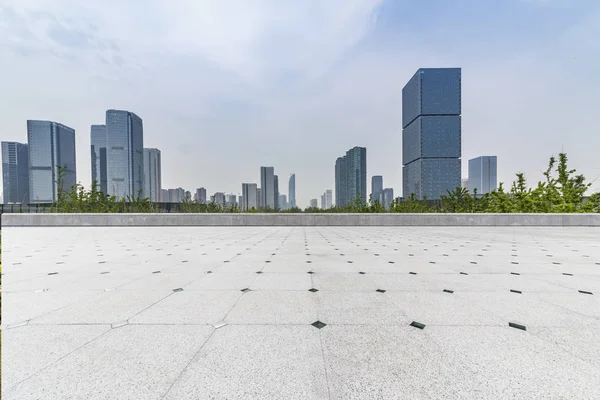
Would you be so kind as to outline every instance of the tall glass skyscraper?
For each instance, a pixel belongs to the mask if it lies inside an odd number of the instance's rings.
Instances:
[[[243,201],[241,206],[243,210],[248,211],[246,210],[258,209],[258,200],[257,202],[258,191],[257,184],[253,183],[242,183],[242,197]]]
[[[461,68],[423,68],[418,70],[403,89],[402,95],[403,103],[403,195],[406,199],[413,192],[418,199],[440,199],[440,196],[461,186]]]
[[[372,179],[371,189],[372,189],[371,197],[373,202],[378,201],[379,201],[379,203],[383,205],[383,177],[381,176],[373,176]]]
[[[261,207],[271,209],[275,209],[276,204],[275,199],[275,182],[274,167],[261,167],[261,201],[259,202]]]
[[[143,148],[143,167],[144,173],[143,196],[153,202],[160,202],[161,182],[161,153],[159,149],[153,148]]]
[[[90,133],[91,153],[91,164],[92,182],[96,182],[102,192],[106,194],[107,192],[107,186],[106,142],[106,125],[92,125]]]
[[[129,196],[137,196],[143,188],[143,128],[142,119],[132,112],[120,110],[106,110],[107,166],[107,193],[122,198]]]
[[[366,202],[367,198],[366,147],[354,147],[346,152],[346,155],[337,159],[335,166],[335,187],[336,193],[335,195],[337,207],[342,207],[353,201],[357,196],[362,202]]]
[[[63,190],[70,190],[76,183],[76,167],[75,130],[59,123],[49,121],[27,120],[27,127],[29,154],[29,194],[31,203],[50,203],[57,200],[58,194],[58,175],[59,167],[64,167],[63,182]]]
[[[5,204],[10,203],[29,203],[29,164],[28,145],[16,142],[1,142],[2,152],[3,189],[3,200]]]
[[[295,181],[295,174],[291,174],[289,181],[289,191],[288,196],[289,194],[289,208],[293,208],[296,207],[296,202]]]
[[[467,183],[469,192],[473,194],[476,189],[478,195],[492,192],[493,190],[497,188],[497,156],[482,156],[469,160],[468,165],[468,179]]]
[[[279,185],[278,176],[276,175],[275,174],[273,178],[274,180],[274,200],[273,198],[274,204],[274,208],[277,209],[279,208]]]

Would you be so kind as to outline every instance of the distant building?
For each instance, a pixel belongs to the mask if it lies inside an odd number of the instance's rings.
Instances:
[[[371,196],[372,202],[378,201],[381,204],[383,204],[383,177],[381,176],[373,176],[372,179],[371,187],[372,191]]]
[[[2,152],[3,189],[3,200],[5,204],[12,203],[29,203],[29,158],[28,145],[16,142],[1,142]]]
[[[192,195],[190,191],[185,191],[184,196],[184,200],[189,201],[193,200],[192,199]]]
[[[144,173],[143,196],[153,202],[157,202],[160,200],[161,180],[161,153],[159,149],[153,148],[143,148],[143,169]]]
[[[92,182],[96,182],[97,186],[104,194],[108,194],[107,187],[107,155],[106,148],[107,144],[106,137],[106,125],[91,125],[90,133],[91,153],[91,164]]]
[[[225,194],[221,192],[218,192],[214,194],[214,203],[221,205],[225,205],[226,199]]]
[[[275,180],[274,167],[261,167],[261,208],[267,208],[274,209],[276,205],[275,198]]]
[[[287,204],[287,196],[284,194],[280,194],[279,197],[278,205],[280,210],[286,210],[288,205]]]
[[[257,199],[259,196],[257,184],[253,183],[242,183],[242,202],[241,204],[242,210],[246,211],[259,208]]]
[[[313,208],[317,208],[318,206],[318,200],[316,199],[311,199],[310,202],[310,207]]]
[[[184,201],[186,194],[184,189],[182,188],[178,188],[174,189],[168,189],[168,193],[169,197],[168,202],[173,203],[179,203],[183,201]]]
[[[231,207],[233,206],[237,206],[237,196],[234,194],[230,194],[226,196],[226,204]]]
[[[75,130],[59,123],[49,121],[29,120],[27,123],[29,155],[29,197],[31,203],[50,203],[56,201],[58,196],[58,169],[64,167],[62,188],[68,192],[77,182],[76,171]]]
[[[243,197],[242,195],[238,195],[238,206],[241,207],[242,207],[243,201]]]
[[[469,160],[468,166],[468,189],[471,194],[476,190],[478,194],[485,194],[491,192],[497,188],[497,156],[482,156]]]
[[[289,198],[289,207],[292,208],[296,207],[296,197],[295,178],[295,174],[291,174],[290,178],[289,179],[289,188],[288,192]]]
[[[135,114],[127,110],[106,110],[107,166],[107,193],[122,198],[130,196],[135,197],[143,191],[143,126],[142,119]]]
[[[392,203],[394,199],[394,193],[393,188],[385,188],[383,191],[383,200],[381,204],[388,210],[391,208]]]
[[[325,210],[326,210],[332,207],[332,191],[333,190],[329,189],[325,191],[325,192],[321,197],[321,208]]]
[[[420,68],[403,88],[402,96],[403,196],[407,197],[413,192],[418,199],[436,200],[449,191],[454,191],[461,183],[461,68]]]
[[[274,175],[274,207],[275,209],[279,208],[279,189],[278,176],[276,175]]]
[[[207,200],[207,196],[206,189],[203,187],[196,189],[194,200],[198,203],[201,204],[206,204]]]
[[[259,210],[264,208],[264,204],[263,202],[264,200],[262,188],[257,188],[257,209],[259,209]]]
[[[160,200],[161,202],[165,203],[169,202],[169,190],[167,189],[161,189],[161,193]]]
[[[367,201],[366,148],[362,147],[354,147],[346,152],[346,155],[337,159],[335,167],[335,174],[336,206],[341,207],[348,205],[358,197],[364,203]]]

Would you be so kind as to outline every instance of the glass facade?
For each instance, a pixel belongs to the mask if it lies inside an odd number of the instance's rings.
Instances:
[[[296,207],[296,203],[295,182],[295,174],[290,175],[289,184],[289,207],[292,208]]]
[[[367,184],[366,161],[366,148],[362,147],[354,147],[346,152],[346,155],[337,159],[335,167],[335,174],[336,206],[344,206],[352,202],[357,196],[363,202],[367,202]]]
[[[55,122],[28,120],[27,124],[29,153],[29,186],[30,202],[48,203],[56,200],[58,193],[58,167],[64,167],[63,184],[63,189],[70,190],[76,183],[76,167],[75,134],[74,129]]]
[[[417,198],[439,199],[441,195],[460,186],[461,126],[461,68],[430,68],[419,69],[403,89],[403,195],[406,199],[413,192]]]
[[[144,174],[143,197],[149,199],[154,202],[158,202],[160,198],[161,186],[161,151],[155,148],[145,148],[143,151],[143,166]]]
[[[371,187],[372,191],[371,196],[373,202],[377,201],[381,204],[383,204],[383,177],[381,176],[373,176],[372,179]]]
[[[132,112],[120,110],[106,110],[106,137],[107,143],[106,148],[107,156],[107,193],[122,198],[129,196],[137,196],[143,188],[143,126],[141,118]]]
[[[264,208],[275,209],[276,202],[275,201],[275,182],[274,167],[261,167],[261,197],[260,206]]]
[[[2,160],[3,182],[3,200],[5,204],[12,203],[29,203],[29,157],[27,144],[15,142],[2,142]]]
[[[468,167],[468,177],[467,186],[470,193],[477,191],[477,194],[483,194],[492,192],[493,190],[497,188],[497,156],[482,156],[477,158],[469,160]]]
[[[107,194],[106,147],[106,125],[92,125],[90,133],[91,153],[91,162],[92,182],[96,182],[102,192]]]

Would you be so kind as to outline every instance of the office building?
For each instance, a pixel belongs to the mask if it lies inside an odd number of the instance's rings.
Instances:
[[[29,203],[29,158],[28,145],[16,142],[1,142],[2,160],[3,182],[3,200],[4,204],[15,203],[21,203],[25,204]]]
[[[197,189],[196,190],[194,198],[195,201],[200,204],[206,204],[207,200],[207,193],[205,188],[203,187]]]
[[[402,135],[403,151],[403,196],[407,197],[413,192],[417,199],[440,199],[441,195],[460,187],[461,179],[461,68],[423,68],[418,70],[402,90],[402,107],[403,131]]]
[[[238,195],[238,206],[241,207],[242,207],[243,203],[243,197],[242,195]]]
[[[354,147],[346,152],[346,155],[337,159],[335,166],[335,179],[336,201],[336,206],[343,207],[349,204],[358,198],[365,204],[367,200],[366,153],[366,148],[362,147]]]
[[[497,156],[482,156],[469,160],[468,165],[468,189],[471,194],[477,191],[477,194],[485,194],[491,192],[497,188]]]
[[[284,194],[280,194],[279,196],[278,205],[280,210],[286,210],[288,207],[287,200],[287,196]]]
[[[321,197],[321,208],[325,210],[329,209],[333,206],[332,201],[333,201],[332,197],[332,190],[328,188]]]
[[[107,165],[107,188],[108,194],[123,198],[130,196],[136,197],[143,189],[143,126],[142,119],[132,112],[121,110],[106,110]]]
[[[371,191],[371,200],[374,204],[377,200],[380,204],[383,204],[383,177],[381,176],[373,176],[372,178]]]
[[[391,208],[392,203],[394,199],[394,195],[393,188],[385,188],[383,191],[382,200],[381,204],[388,210]]]
[[[310,202],[310,207],[312,208],[316,208],[318,207],[318,203],[317,199],[311,199]]]
[[[275,188],[274,167],[261,167],[261,208],[270,209],[274,209],[276,205],[275,198]]]
[[[461,188],[464,189],[468,189],[468,178],[465,178],[461,179]]]
[[[263,201],[264,201],[262,188],[257,188],[257,205],[259,210],[264,208],[264,204]]]
[[[234,207],[232,206],[237,206],[237,196],[234,194],[230,194],[226,196],[226,202],[227,206]]]
[[[242,209],[246,211],[259,208],[257,199],[259,195],[258,191],[257,184],[253,183],[242,183]]]
[[[76,167],[75,130],[59,123],[49,121],[27,120],[27,126],[29,157],[29,197],[31,203],[50,203],[57,200],[59,188],[58,184],[59,168],[63,169],[62,184],[62,190],[69,191],[76,183]]]
[[[159,149],[153,148],[143,148],[143,169],[144,173],[143,196],[153,202],[157,202],[160,200],[161,180],[161,153]]]
[[[175,189],[168,189],[168,195],[169,197],[168,202],[173,203],[179,203],[185,200],[185,190],[182,188],[177,188]]]
[[[295,174],[291,174],[290,178],[289,179],[288,191],[289,199],[289,208],[293,208],[296,207],[296,197],[295,178]]]
[[[92,182],[96,183],[98,189],[104,193],[108,193],[107,188],[107,162],[106,155],[107,157],[106,148],[106,125],[91,125],[90,135],[91,151],[91,166]]]
[[[279,191],[278,176],[276,175],[275,174],[273,178],[274,180],[274,208],[277,209],[279,208]]]
[[[169,202],[169,190],[167,189],[161,189],[161,193],[160,200],[161,202],[165,203]]]
[[[221,205],[225,205],[226,199],[225,194],[222,192],[216,192],[213,197],[214,200],[213,200],[215,204]]]

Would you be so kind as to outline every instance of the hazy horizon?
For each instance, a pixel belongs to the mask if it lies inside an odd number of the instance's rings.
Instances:
[[[355,145],[367,147],[367,187],[369,194],[372,175],[383,175],[384,187],[393,187],[395,196],[401,195],[402,179],[401,91],[419,67],[462,67],[462,175],[467,178],[468,159],[491,154],[498,157],[498,181],[510,185],[517,172],[524,172],[532,187],[542,178],[550,157],[564,151],[569,157],[569,165],[594,183],[592,191],[600,191],[600,137],[597,124],[600,78],[600,3],[590,0],[516,0],[494,1],[395,0],[307,1],[283,4],[271,0],[235,1],[184,0],[177,4],[160,0],[94,3],[71,0],[23,0],[16,3],[0,0],[0,49],[2,53],[0,111],[0,141],[27,142],[26,119],[52,120],[76,129],[77,180],[89,188],[91,177],[90,154],[90,125],[103,124],[106,109],[129,109],[144,121],[144,147],[162,150],[162,188],[207,189],[207,196],[219,192],[241,194],[242,183],[260,183],[260,166],[275,166],[281,193],[288,195],[288,177],[295,172],[297,204],[303,208],[334,185],[334,161]]]

